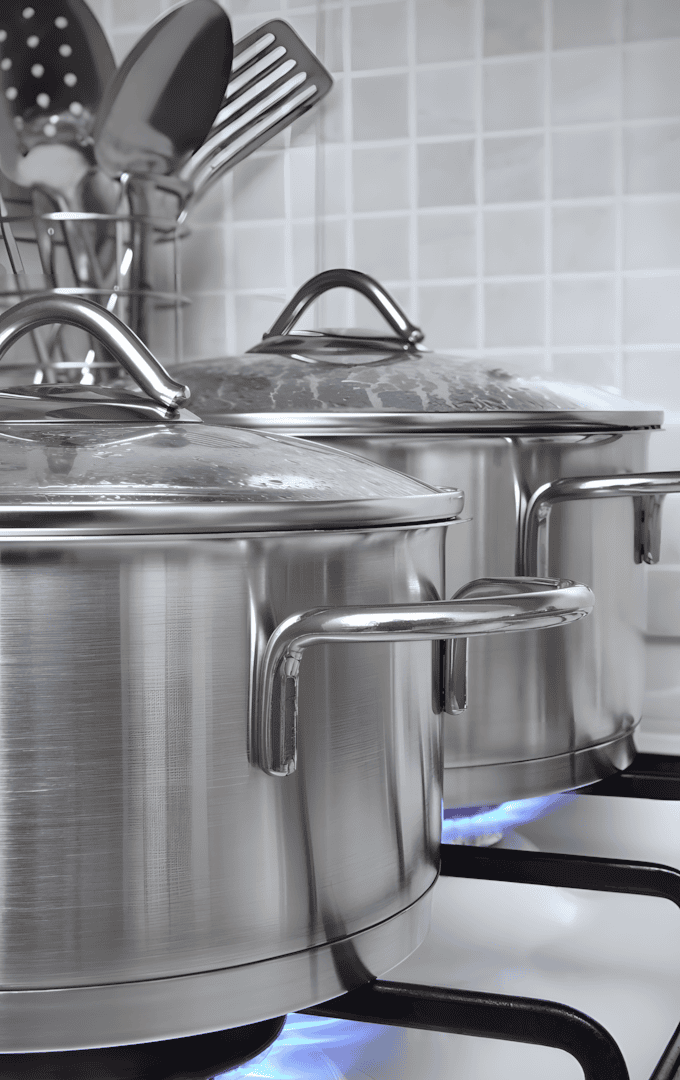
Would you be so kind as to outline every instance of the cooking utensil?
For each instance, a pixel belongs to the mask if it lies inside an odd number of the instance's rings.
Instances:
[[[644,681],[645,564],[658,558],[661,492],[680,490],[680,473],[651,474],[646,471],[649,432],[661,425],[662,415],[593,389],[513,377],[497,365],[429,354],[421,344],[422,335],[379,284],[358,271],[334,270],[317,276],[299,290],[261,342],[243,356],[175,369],[194,389],[194,410],[210,422],[302,435],[399,469],[434,486],[455,482],[466,491],[466,510],[472,517],[467,552],[447,559],[446,595],[471,595],[467,580],[523,572],[558,573],[590,584],[599,600],[593,619],[542,638],[497,639],[469,644],[470,704],[454,723],[445,725],[445,804],[451,806],[492,804],[582,786],[630,763],[634,752],[634,731],[642,712]],[[387,320],[385,331],[297,331],[293,326],[314,299],[335,286],[351,287],[369,299]],[[535,529],[553,506],[548,551],[535,563]],[[451,663],[464,664],[464,650],[456,647]],[[528,520],[528,549],[523,556],[523,529]]]
[[[145,339],[144,306],[138,298],[149,288],[147,280],[147,256],[144,225],[150,217],[150,193],[143,178],[150,175],[168,173],[180,167],[186,159],[205,139],[225,93],[231,67],[233,45],[229,18],[215,0],[191,0],[158,19],[132,49],[109,84],[99,109],[93,135],[95,155],[100,168],[112,178],[124,178],[124,189],[132,214],[141,223],[132,236],[131,297],[130,321],[135,330]]]
[[[21,286],[27,281],[22,257],[12,230],[7,209],[4,200],[0,193],[0,229],[10,265],[11,271],[17,280],[17,290],[21,291]],[[51,360],[47,347],[36,331],[31,331],[30,336],[32,344],[42,376],[49,382],[54,381]]]
[[[489,599],[441,602],[444,542],[466,532],[460,491],[439,491],[372,463],[287,437],[209,428],[178,406],[187,396],[124,325],[95,304],[58,295],[23,301],[0,318],[0,357],[23,332],[51,320],[68,320],[101,337],[150,396],[62,386],[15,389],[0,394],[3,500],[0,517],[2,808],[3,935],[0,944],[0,1051],[50,1050],[147,1041],[250,1023],[322,1000],[369,980],[407,955],[424,935],[438,863],[441,820],[440,700],[443,689],[440,638],[557,625],[585,616],[594,602],[589,590],[571,583],[529,579],[497,582]]]
[[[223,104],[205,141],[179,171],[179,179],[187,186],[190,200],[196,200],[222,175],[319,102],[329,91],[333,82],[331,76],[288,24],[280,20],[273,20],[264,24],[235,44],[231,76]],[[187,212],[188,197],[183,208],[183,215]]]
[[[0,23],[1,76],[6,108],[10,110],[16,130],[17,147],[3,147],[2,152],[26,154],[36,145],[53,144],[78,145],[87,153],[93,121],[105,87],[115,70],[115,62],[103,30],[84,0],[42,0],[35,8],[22,2],[3,0]]]
[[[104,88],[116,69],[114,59],[103,31],[84,0],[42,0],[36,8],[7,0],[0,14],[2,89],[0,108],[5,111],[0,150],[0,168],[13,181],[25,187],[40,188],[55,197],[61,210],[81,210],[79,188],[93,164],[91,130]],[[96,258],[86,230],[70,223],[64,229],[76,281],[88,286],[97,280]]]
[[[108,85],[99,109],[93,135],[95,156],[100,167],[113,178],[123,174],[144,175],[169,173],[181,166],[207,136],[226,90],[233,52],[230,22],[222,8],[213,0],[190,0],[157,20],[134,46]]]

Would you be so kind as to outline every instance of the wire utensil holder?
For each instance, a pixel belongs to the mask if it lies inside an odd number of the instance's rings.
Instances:
[[[61,211],[50,207],[39,214],[46,200],[14,203],[11,212],[0,213],[0,227],[10,272],[0,279],[0,310],[30,295],[47,292],[86,297],[115,313],[147,344],[163,363],[172,365],[182,360],[182,312],[189,299],[182,294],[180,240],[187,235],[187,227],[179,224],[166,195],[147,182],[142,198],[130,199],[123,184],[120,205],[115,213]],[[35,356],[34,382],[108,383],[123,378],[123,374],[98,341],[64,325],[35,332],[32,345]]]

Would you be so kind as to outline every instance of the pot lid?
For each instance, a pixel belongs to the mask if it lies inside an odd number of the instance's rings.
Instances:
[[[302,287],[261,342],[243,356],[186,365],[174,371],[192,386],[192,408],[202,417],[234,424],[308,434],[358,434],[403,431],[549,432],[659,427],[664,415],[593,387],[515,376],[494,361],[470,360],[430,353],[421,344],[423,336],[380,285],[365,274],[341,269],[322,273]],[[328,289],[341,285],[353,288],[369,298],[387,320],[389,331],[357,330],[290,331],[308,305]]]
[[[404,475],[343,452],[282,435],[189,423],[43,424],[3,424],[0,415],[0,530],[33,534],[51,530],[71,533],[146,533],[239,532],[384,526],[449,519],[460,514],[464,501],[460,491],[439,491]]]
[[[348,454],[280,435],[208,427],[180,405],[189,399],[189,389],[172,379],[129,328],[104,309],[86,300],[49,294],[21,302],[0,316],[0,358],[16,338],[45,322],[69,322],[92,333],[109,348],[147,395],[103,388],[59,385],[9,389],[0,394],[0,525],[4,540],[27,535],[43,537],[46,531],[73,534],[240,532],[406,524],[451,519],[461,511],[464,497],[456,490],[440,491],[399,473]]]

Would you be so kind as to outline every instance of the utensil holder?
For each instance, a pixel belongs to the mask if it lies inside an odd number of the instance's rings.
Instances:
[[[174,201],[150,182],[137,183],[134,193],[121,186],[121,201],[115,213],[49,211],[36,214],[36,203],[15,202],[7,216],[24,257],[27,273],[0,277],[0,310],[35,293],[50,292],[88,297],[119,316],[144,342],[163,363],[170,366],[182,360],[182,310],[189,301],[181,292],[180,241],[188,231],[177,223]],[[109,383],[124,378],[122,371],[101,345],[80,330],[62,326],[42,329],[48,361],[36,362],[33,372],[33,382]],[[23,355],[20,362],[31,363],[33,358]]]

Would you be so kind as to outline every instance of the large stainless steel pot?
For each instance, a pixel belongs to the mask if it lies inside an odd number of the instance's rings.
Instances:
[[[246,1024],[331,997],[391,968],[418,944],[427,928],[431,889],[437,875],[441,800],[440,706],[443,695],[461,695],[460,672],[448,674],[441,639],[562,624],[588,613],[593,597],[584,586],[532,579],[496,582],[487,598],[442,602],[445,538],[465,532],[460,491],[439,491],[360,459],[287,437],[206,427],[177,406],[188,397],[123,325],[88,301],[44,297],[24,302],[0,317],[0,355],[23,332],[44,322],[68,321],[96,335],[123,363],[150,397],[62,385],[4,391],[0,403],[0,1050],[45,1050],[145,1041]]]
[[[334,270],[312,279],[297,293],[260,344],[241,357],[189,365],[175,372],[191,380],[196,411],[211,422],[300,435],[357,453],[437,486],[454,484],[464,489],[472,526],[447,557],[446,595],[479,595],[479,588],[465,585],[472,578],[537,572],[561,575],[589,583],[599,600],[593,620],[553,633],[475,642],[469,649],[470,705],[445,727],[445,803],[451,806],[478,805],[583,786],[629,764],[634,753],[633,732],[641,717],[644,681],[645,563],[657,560],[662,493],[680,490],[680,473],[645,473],[649,432],[662,424],[662,416],[595,390],[514,377],[490,365],[430,354],[421,346],[423,336],[376,281],[354,271]],[[390,326],[388,331],[292,331],[297,319],[315,298],[336,285],[354,288],[371,300]]]

